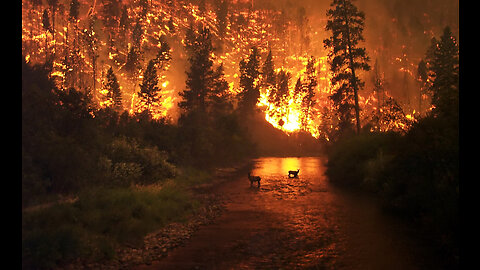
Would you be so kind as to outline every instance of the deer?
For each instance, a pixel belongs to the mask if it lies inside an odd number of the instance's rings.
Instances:
[[[296,170],[298,171],[291,171],[293,170],[288,171],[288,177],[290,178],[294,178],[298,177],[299,169]]]
[[[248,178],[250,181],[250,187],[252,187],[253,183],[253,182],[257,182],[258,183],[258,187],[260,187],[260,182],[261,178],[259,176],[255,176],[251,175],[251,172],[248,172]]]

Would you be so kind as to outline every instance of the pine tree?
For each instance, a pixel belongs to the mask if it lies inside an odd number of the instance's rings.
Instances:
[[[185,38],[185,48],[188,54],[191,55],[195,52],[194,51],[196,44],[196,36],[194,28],[194,25],[191,21],[186,31]]]
[[[45,63],[49,62],[48,61],[48,32],[50,32],[52,31],[50,22],[49,17],[48,11],[49,10],[45,9],[42,16],[42,24],[43,28],[45,31]]]
[[[76,42],[77,42],[78,24],[79,17],[79,13],[80,3],[77,1],[79,0],[71,0],[69,8],[69,22],[70,22],[74,24],[74,51],[77,47]]]
[[[316,60],[312,55],[307,63],[305,75],[305,81],[306,79],[304,90],[305,88],[305,94],[302,99],[302,113],[303,111],[302,118],[302,127],[305,129],[309,120],[313,119],[314,112],[313,109],[316,104],[315,98],[315,94],[318,82],[317,79],[317,72],[315,66]]]
[[[138,94],[141,101],[141,107],[138,111],[142,111],[146,110],[152,115],[153,110],[156,109],[155,106],[158,106],[158,103],[161,97],[160,94],[160,89],[158,86],[158,78],[154,60],[153,59],[149,61],[146,69],[143,74],[143,78],[142,83],[138,86],[140,86],[140,90]]]
[[[180,93],[182,100],[178,105],[188,114],[193,111],[197,111],[203,114],[206,112],[207,104],[207,93],[211,90],[213,81],[213,63],[211,56],[213,50],[210,29],[200,25],[197,36],[192,30],[186,39],[186,49],[189,55],[188,59],[190,64],[190,68],[187,72],[186,88],[187,89]],[[194,29],[192,25],[190,29]]]
[[[141,43],[143,34],[143,30],[139,20],[138,19],[132,31],[132,35],[133,47],[135,47],[139,52],[141,48]]]
[[[371,68],[368,64],[369,59],[364,48],[359,47],[358,43],[365,40],[362,35],[364,27],[365,14],[358,10],[351,0],[332,0],[331,7],[327,12],[328,19],[326,29],[332,33],[331,37],[324,40],[324,46],[330,50],[329,55],[330,69],[334,75],[331,81],[335,87],[334,94],[330,96],[336,106],[336,110],[340,119],[341,128],[348,128],[354,116],[356,120],[356,132],[360,133],[360,112],[358,92],[365,84],[358,78],[357,71],[362,70],[367,71]],[[352,115],[352,109],[355,113],[355,116]]]
[[[93,83],[93,87],[92,88],[94,92],[96,89],[96,84],[97,80],[96,76],[97,66],[97,60],[99,56],[98,50],[98,46],[99,42],[97,35],[95,35],[94,26],[97,20],[96,16],[90,16],[88,19],[88,28],[83,30],[83,37],[85,41],[88,48],[88,54],[90,58],[91,64],[92,62]]]
[[[122,8],[121,15],[119,21],[119,27],[120,37],[118,41],[122,48],[125,48],[125,51],[129,50],[128,49],[127,37],[127,33],[130,27],[130,21],[128,13],[127,5],[123,5]]]
[[[47,0],[47,2],[51,9],[52,17],[52,24],[51,31],[53,38],[52,38],[54,42],[54,53],[55,55],[56,47],[55,30],[55,19],[56,11],[58,7],[58,0]]]
[[[208,96],[209,112],[212,118],[216,118],[231,112],[233,105],[230,99],[229,88],[228,82],[226,80],[224,75],[224,71],[223,64],[222,64],[216,68],[213,74],[212,89]]]
[[[237,95],[239,95],[239,102],[238,107],[239,111],[245,115],[251,115],[255,110],[256,104],[260,96],[258,79],[260,74],[259,65],[259,60],[258,49],[255,47],[253,47],[248,59],[242,59],[240,62],[240,84],[241,92]]]
[[[228,1],[226,0],[214,0],[215,10],[216,17],[218,30],[218,34],[220,38],[223,38],[226,32],[227,24],[228,24],[227,20],[228,12]]]
[[[156,56],[155,60],[157,67],[161,70],[167,70],[169,66],[169,63],[171,59],[171,49],[168,43],[165,39],[163,35],[160,39],[161,41],[161,46]]]
[[[304,7],[299,7],[297,8],[296,21],[300,35],[299,34],[300,51],[303,52],[304,50],[305,37],[306,35],[305,31],[307,24],[308,19],[307,19],[306,15],[306,11]]]
[[[120,87],[116,76],[113,71],[112,67],[111,66],[107,72],[105,86],[104,86],[107,91],[107,98],[111,100],[113,103],[112,107],[117,111],[121,111],[122,107],[122,98],[120,90]]]
[[[423,97],[426,91],[426,87],[428,78],[428,71],[426,62],[422,59],[421,59],[417,67],[417,81],[419,85],[419,104],[418,113],[421,114],[422,112],[422,105]]]
[[[289,94],[289,81],[291,76],[290,73],[282,69],[276,75],[277,82],[276,83],[276,87],[272,89],[274,90],[269,97],[270,102],[274,104],[275,109],[273,112],[277,118],[280,118],[282,122],[278,122],[281,127],[284,123],[282,119],[287,115],[287,106],[286,102]]]
[[[270,49],[262,68],[262,82],[263,86],[267,88],[274,85],[276,81],[275,74],[275,69],[273,61],[272,53],[271,49]]]
[[[124,31],[128,29],[129,27],[129,20],[127,6],[123,4],[121,16],[119,21],[119,25],[122,30]]]
[[[135,78],[137,77],[137,73],[140,68],[140,66],[139,53],[135,47],[131,46],[127,55],[127,59],[125,64],[124,67],[125,69],[129,74],[131,78]]]
[[[457,42],[449,27],[446,27],[439,41],[433,40],[427,56],[427,60],[429,73],[429,79],[431,82],[428,89],[432,94],[432,103],[435,107],[435,111],[437,115],[458,117],[459,93],[459,51]]]
[[[75,21],[77,21],[79,18],[79,10],[80,4],[78,0],[71,0],[70,5],[69,12],[69,16],[70,20]]]
[[[380,73],[378,64],[378,60],[376,59],[373,71],[374,72],[372,80],[373,84],[373,90],[375,93],[377,97],[377,113],[380,113],[380,109],[384,102],[384,86],[385,82]]]

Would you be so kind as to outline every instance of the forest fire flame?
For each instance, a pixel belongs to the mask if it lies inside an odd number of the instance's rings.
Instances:
[[[184,1],[164,1],[158,0],[146,1],[146,7],[133,0],[125,1],[117,7],[113,26],[109,17],[105,15],[108,3],[119,3],[115,1],[105,1],[100,3],[84,0],[80,0],[79,16],[74,20],[69,14],[69,1],[63,1],[53,16],[50,6],[34,5],[32,1],[22,1],[22,53],[27,62],[34,64],[52,61],[51,75],[60,89],[75,87],[91,94],[97,108],[112,107],[112,100],[108,98],[103,80],[108,68],[112,67],[120,85],[124,109],[132,115],[148,109],[154,119],[166,118],[175,121],[179,115],[178,103],[180,99],[178,93],[184,89],[186,60],[185,43],[185,32],[191,24],[201,23],[209,28],[214,36],[216,51],[211,55],[215,66],[223,65],[225,77],[232,95],[239,94],[239,61],[247,58],[250,50],[254,46],[258,48],[261,66],[270,49],[272,53],[276,72],[284,71],[289,75],[288,92],[280,105],[269,101],[270,89],[261,86],[257,107],[263,111],[267,122],[288,134],[302,130],[306,131],[316,138],[322,137],[327,139],[326,130],[334,127],[333,119],[325,115],[331,108],[331,102],[328,97],[332,92],[326,54],[322,40],[329,34],[322,30],[312,29],[313,24],[323,30],[325,23],[325,18],[302,17],[297,22],[279,10],[253,9],[253,1],[230,1],[224,33],[219,28],[216,7],[210,3],[204,7]],[[139,102],[138,90],[148,59],[152,59],[165,41],[169,44],[171,59],[164,68],[158,69],[160,94],[160,101],[145,105]],[[295,81],[305,80],[307,63],[312,55],[315,59],[315,105],[308,109],[308,116],[302,103],[302,96],[295,92]],[[125,71],[129,51],[135,42],[132,32],[136,29],[138,23],[141,38],[139,42],[143,64],[137,67],[133,75]],[[363,107],[363,117],[367,119],[367,114],[378,109],[378,100],[373,92],[361,93],[360,102]],[[414,77],[412,66],[403,64],[406,54],[392,59],[402,65],[399,71],[410,77]],[[123,6],[127,11],[127,20],[131,23],[128,30],[119,24]],[[54,25],[46,25],[45,16],[55,17]],[[415,113],[413,108],[405,117],[414,121]]]

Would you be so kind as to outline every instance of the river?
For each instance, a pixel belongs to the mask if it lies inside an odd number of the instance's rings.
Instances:
[[[427,247],[412,236],[412,229],[394,218],[382,212],[377,202],[372,198],[364,194],[347,191],[332,186],[324,175],[325,167],[325,160],[318,157],[309,157],[293,158],[260,158],[255,160],[251,169],[252,173],[261,177],[261,187],[251,187],[246,173],[219,186],[214,191],[224,198],[226,210],[214,223],[200,228],[188,242],[170,252],[168,256],[138,269],[380,269],[442,269]],[[288,170],[300,170],[297,178],[288,178]]]

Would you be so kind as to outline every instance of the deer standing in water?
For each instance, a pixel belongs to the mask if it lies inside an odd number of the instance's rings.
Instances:
[[[248,172],[248,178],[250,181],[250,187],[252,187],[253,183],[254,182],[258,182],[258,187],[260,187],[260,182],[261,178],[258,176],[254,176],[250,174],[252,173]]]
[[[298,171],[291,171],[293,170],[288,171],[288,177],[290,178],[294,178],[298,177],[299,169],[296,170]]]

